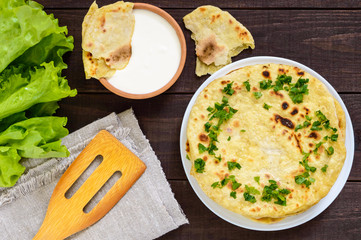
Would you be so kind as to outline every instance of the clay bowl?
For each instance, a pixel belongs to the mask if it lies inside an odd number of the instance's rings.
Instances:
[[[168,83],[161,88],[155,91],[149,93],[141,94],[128,93],[120,90],[116,88],[112,85],[106,79],[102,78],[99,80],[103,85],[105,87],[110,91],[118,95],[126,98],[135,99],[144,99],[153,97],[158,95],[164,92],[172,86],[176,81],[179,77],[184,67],[185,62],[186,58],[186,44],[184,35],[180,27],[173,17],[163,10],[153,5],[148,4],[144,3],[134,3],[134,9],[142,9],[154,12],[164,18],[175,30],[180,42],[181,48],[181,57],[178,69],[174,75],[169,81]]]

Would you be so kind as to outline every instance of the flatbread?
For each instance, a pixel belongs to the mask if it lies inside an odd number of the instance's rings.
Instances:
[[[337,178],[342,168],[346,156],[345,139],[345,115],[340,105],[328,91],[322,82],[297,67],[275,64],[265,64],[244,67],[234,71],[221,78],[214,80],[200,93],[190,113],[187,130],[188,145],[188,154],[192,163],[191,173],[196,179],[204,192],[217,203],[232,211],[253,219],[268,223],[272,223],[285,217],[302,212],[310,208],[327,195]],[[222,96],[228,97],[229,106],[239,111],[221,125],[218,138],[216,155],[211,155],[206,151],[200,154],[199,147],[200,143],[208,148],[210,139],[204,125],[208,122],[215,124],[216,120],[209,121],[209,114],[208,107],[214,107],[215,102],[222,103]],[[309,95],[303,95],[303,103],[293,103],[287,90],[280,90],[276,92],[272,89],[262,90],[259,83],[262,79],[275,81],[278,75],[292,76],[292,84],[300,78],[309,79],[308,85]],[[334,134],[333,130],[324,128],[318,131],[311,131],[309,126],[295,131],[296,126],[306,121],[306,115],[312,118],[311,123],[315,122],[318,118],[314,113],[319,110],[329,119],[330,126],[337,129],[338,141],[324,140],[324,137]],[[276,180],[279,189],[287,189],[291,192],[285,196],[286,206],[275,204],[273,200],[268,202],[260,200],[264,187],[270,185],[269,180]],[[308,165],[318,169],[314,172],[310,172],[310,177],[316,180],[308,188],[303,184],[297,184],[294,177],[303,174],[306,170],[300,163],[304,157],[304,153],[310,153]],[[213,188],[212,184],[234,174],[237,182],[243,184],[236,191],[236,200],[230,196],[232,183],[228,184],[222,188]],[[246,202],[243,194],[247,191],[245,185],[255,187],[261,194],[254,194],[256,203]],[[199,158],[205,160],[204,173],[196,172],[195,161]],[[222,89],[233,82],[232,88],[235,92],[230,96],[223,93]],[[236,162],[241,165],[241,169],[228,170],[227,162]],[[326,150],[332,146],[335,152],[331,155],[327,154]],[[246,90],[244,83],[247,79],[250,85],[250,91]],[[315,154],[316,143],[324,142]],[[254,96],[254,92],[259,92],[263,95],[258,99]],[[329,165],[325,173],[321,170],[325,164]],[[260,176],[259,184],[253,179]],[[268,110],[263,107],[265,103],[270,106]],[[221,155],[221,162],[214,157]]]
[[[112,76],[116,70],[124,69],[127,65],[131,56],[131,39],[133,34],[135,21],[132,11],[134,3],[120,1],[115,3],[98,8],[98,5],[94,1],[84,19],[82,27],[82,36],[83,60],[86,77],[88,79],[92,77],[99,79],[103,77],[108,78]]]
[[[232,62],[231,57],[238,55],[243,50],[250,47],[250,48],[254,49],[255,46],[253,38],[250,32],[229,13],[220,9],[217,7],[208,5],[199,7],[187,15],[183,18],[186,28],[192,31],[191,37],[196,43],[196,54],[197,56],[196,71],[197,76],[212,74],[224,66]]]

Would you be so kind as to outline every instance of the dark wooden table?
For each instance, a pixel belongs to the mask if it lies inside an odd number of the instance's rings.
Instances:
[[[183,0],[156,0],[146,1],[167,10],[178,22],[184,32],[188,47],[186,64],[182,74],[176,83],[167,91],[159,96],[146,100],[131,100],[116,96],[108,91],[97,80],[85,80],[81,57],[81,23],[92,0],[56,0],[51,1],[41,0],[47,12],[52,12],[62,25],[67,25],[70,33],[75,38],[75,50],[65,58],[70,68],[65,72],[71,87],[78,89],[79,95],[62,101],[58,114],[69,118],[68,129],[73,131],[112,112],[122,112],[132,106],[142,129],[160,160],[177,199],[191,223],[165,235],[161,239],[333,239],[361,239],[361,83],[361,0],[340,1],[336,0],[302,0],[279,0],[275,1],[259,0],[241,0],[213,1],[199,0],[195,1]],[[190,38],[190,32],[184,28],[182,17],[197,7],[206,4],[212,4],[230,12],[233,16],[247,27],[255,39],[256,49],[243,51],[235,60],[256,56],[268,55],[288,58],[304,64],[315,70],[328,80],[339,93],[347,107],[352,119],[355,135],[355,156],[352,170],[344,189],[332,205],[316,218],[296,228],[275,232],[258,232],[237,227],[219,218],[204,206],[193,191],[187,180],[181,163],[179,147],[179,137],[182,118],[188,103],[194,93],[207,77],[198,78],[195,74],[195,44]],[[100,6],[114,2],[114,0],[97,0]]]

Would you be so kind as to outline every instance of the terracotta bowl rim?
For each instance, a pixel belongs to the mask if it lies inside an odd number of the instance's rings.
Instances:
[[[134,9],[142,9],[151,11],[159,15],[165,19],[172,26],[176,32],[181,46],[181,57],[178,68],[176,72],[173,76],[168,83],[161,88],[155,91],[149,93],[141,94],[137,94],[125,92],[118,89],[111,84],[104,78],[99,79],[102,85],[110,91],[122,97],[133,99],[144,99],[154,97],[164,92],[170,88],[177,80],[182,72],[185,64],[186,56],[186,43],[184,35],[179,25],[173,17],[165,11],[160,8],[150,4],[144,3],[134,3]]]

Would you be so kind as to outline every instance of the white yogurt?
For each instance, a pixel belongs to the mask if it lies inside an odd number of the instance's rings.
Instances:
[[[134,9],[135,23],[134,31],[132,39],[132,55],[126,68],[119,70],[108,80],[110,84],[122,91],[134,94],[144,94],[156,91],[166,85],[172,78],[178,69],[181,57],[181,45],[175,30],[164,18],[150,11],[141,9]]]

